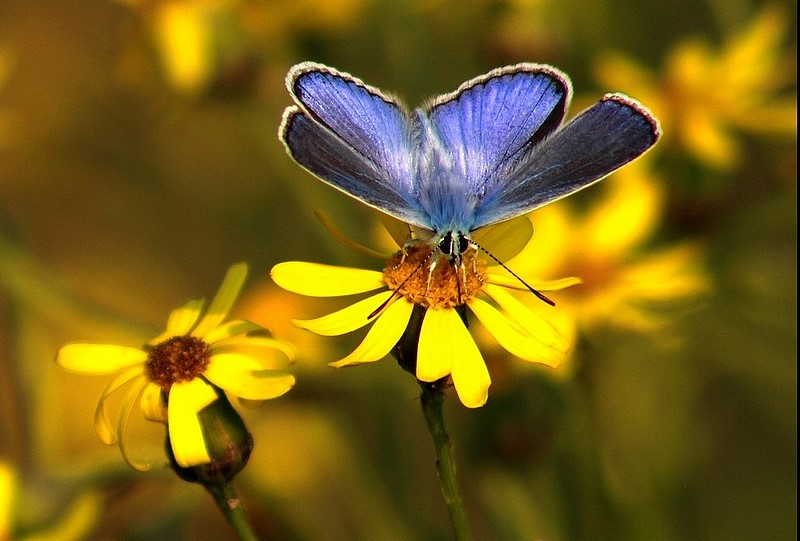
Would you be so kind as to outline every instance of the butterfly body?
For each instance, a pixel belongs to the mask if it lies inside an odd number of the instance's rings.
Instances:
[[[285,110],[279,135],[293,159],[318,178],[364,203],[427,233],[432,247],[458,264],[462,253],[470,247],[472,231],[517,217],[590,185],[647,151],[661,135],[657,120],[638,102],[621,94],[610,94],[566,124],[562,124],[573,93],[569,77],[550,65],[524,63],[496,69],[464,83],[452,93],[445,94],[410,112],[396,99],[350,75],[317,63],[305,62],[291,68],[285,82],[295,102]]]

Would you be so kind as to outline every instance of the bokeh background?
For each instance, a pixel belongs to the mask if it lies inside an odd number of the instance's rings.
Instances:
[[[446,410],[468,512],[476,540],[795,540],[797,531],[796,3],[735,1],[373,0],[1,0],[0,5],[0,539],[234,539],[209,496],[199,486],[182,483],[162,463],[163,428],[140,421],[131,427],[138,451],[157,465],[145,475],[126,468],[116,448],[102,445],[92,430],[93,408],[107,380],[64,373],[53,362],[56,349],[66,342],[91,340],[140,345],[160,331],[170,310],[191,298],[212,296],[229,264],[247,260],[253,272],[238,312],[298,345],[297,386],[287,395],[243,414],[257,441],[251,463],[237,480],[249,515],[264,540],[435,540],[452,538],[414,381],[390,359],[350,370],[327,367],[356,344],[359,336],[323,340],[291,327],[291,317],[314,317],[344,305],[293,296],[270,285],[268,270],[277,262],[296,259],[379,269],[381,264],[341,247],[313,216],[324,210],[346,234],[363,243],[381,243],[374,215],[293,165],[275,137],[282,109],[290,103],[282,78],[293,63],[314,59],[354,74],[414,105],[497,66],[523,61],[552,63],[573,77],[573,114],[610,91],[623,91],[649,105],[662,121],[665,137],[644,159],[591,189],[533,214],[536,233],[519,271],[530,277],[581,276],[585,284],[553,296],[559,306],[547,313],[575,335],[575,347],[567,365],[558,372],[536,369],[481,342],[494,380],[487,406],[472,411],[449,399]]]

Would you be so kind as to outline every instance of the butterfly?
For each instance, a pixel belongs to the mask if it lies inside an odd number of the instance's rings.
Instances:
[[[286,77],[286,86],[295,103],[285,109],[278,135],[293,160],[323,181],[375,209],[426,232],[432,245],[458,266],[462,254],[474,244],[470,237],[475,230],[516,218],[595,183],[651,148],[661,136],[658,120],[639,102],[621,93],[608,93],[597,103],[564,124],[573,89],[568,75],[547,64],[524,63],[498,68],[465,82],[453,92],[436,97],[411,112],[397,99],[351,75],[312,61],[292,66]]]

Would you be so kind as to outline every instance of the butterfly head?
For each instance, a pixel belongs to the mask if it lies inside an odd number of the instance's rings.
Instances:
[[[432,236],[428,238],[413,238],[389,260],[384,270],[384,281],[396,294],[407,298],[410,302],[429,308],[450,308],[462,305],[481,292],[486,281],[486,263],[477,257],[477,249],[472,249],[471,241],[464,233],[450,232],[445,234]]]
[[[460,231],[456,231],[450,230],[439,236],[437,247],[440,253],[448,258],[451,263],[458,267],[461,263],[462,254],[474,246],[468,236]]]

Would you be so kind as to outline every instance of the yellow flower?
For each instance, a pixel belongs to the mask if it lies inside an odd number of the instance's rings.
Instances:
[[[648,166],[649,160],[645,158],[617,172],[605,184],[603,197],[581,214],[565,200],[535,211],[536,235],[521,253],[508,263],[524,275],[555,276],[567,273],[581,277],[582,284],[566,292],[558,306],[572,315],[574,326],[586,330],[603,324],[638,331],[652,331],[664,328],[669,321],[664,315],[665,304],[690,300],[709,290],[709,280],[703,269],[701,250],[697,244],[685,242],[662,248],[648,248],[646,244],[659,224],[664,201],[664,193]]]
[[[276,57],[274,52],[282,49],[295,33],[334,33],[349,29],[357,24],[367,2],[363,0],[342,0],[335,2],[320,0],[273,0],[269,2],[247,2],[240,0],[118,0],[136,12],[143,20],[150,35],[165,82],[178,92],[188,96],[196,96],[217,88],[244,82]],[[269,51],[268,55],[258,51]]]
[[[153,18],[153,31],[160,53],[164,73],[170,83],[177,89],[190,94],[204,89],[210,84],[218,67],[217,34],[230,16],[231,2],[206,1],[200,2],[173,1],[159,4]]]
[[[174,457],[180,467],[190,467],[211,462],[198,413],[217,399],[216,386],[244,401],[260,401],[282,395],[294,385],[294,377],[286,372],[265,368],[265,358],[278,354],[293,358],[294,350],[290,345],[266,336],[263,327],[246,320],[233,320],[223,323],[231,309],[246,279],[247,267],[244,263],[230,268],[217,294],[204,312],[204,300],[192,300],[171,313],[165,331],[140,348],[107,344],[77,343],[64,346],[58,351],[57,362],[66,369],[85,374],[117,374],[105,388],[97,407],[94,424],[97,435],[107,444],[117,444],[125,460],[134,468],[144,471],[149,465],[134,462],[129,455],[125,438],[125,427],[137,400],[146,419],[167,424]],[[128,388],[115,427],[107,419],[106,402],[110,396],[124,387]]]
[[[46,524],[38,523],[33,530],[26,528],[27,535],[23,536],[15,535],[14,511],[23,501],[16,470],[9,464],[0,460],[0,541],[9,541],[13,539],[20,541],[49,541],[75,541],[86,539],[96,525],[104,500],[101,490],[91,488],[83,491],[67,506],[59,511],[59,515]]]
[[[792,137],[796,136],[796,96],[787,92],[795,80],[794,61],[781,48],[787,36],[789,17],[777,6],[767,6],[753,21],[750,26],[731,36],[721,48],[715,49],[705,40],[698,38],[687,39],[678,44],[667,59],[663,75],[656,74],[619,55],[608,54],[598,64],[597,77],[600,83],[625,87],[649,106],[662,123],[666,145],[678,145],[704,164],[719,168],[729,168],[735,165],[739,155],[739,145],[734,134],[735,130]]]
[[[465,324],[467,306],[501,346],[514,355],[530,362],[556,366],[563,360],[570,347],[569,341],[548,322],[510,294],[509,289],[526,289],[522,283],[495,266],[489,266],[476,250],[465,251],[460,265],[451,264],[446,257],[431,263],[433,252],[427,239],[415,237],[387,260],[383,272],[302,262],[287,262],[276,265],[271,272],[274,282],[289,291],[315,297],[333,297],[380,291],[341,310],[316,319],[293,321],[296,325],[324,336],[342,335],[373,323],[363,341],[353,352],[330,365],[337,367],[373,362],[385,357],[401,341],[408,329],[416,343],[411,364],[419,381],[433,382],[449,376],[462,403],[471,408],[485,405],[491,380],[482,356]],[[492,245],[497,238],[511,245],[529,230],[520,231],[519,219],[477,232],[473,239],[482,246]],[[553,291],[577,283],[576,278],[529,284],[538,291]],[[496,252],[502,254],[508,248],[498,245]]]
[[[15,484],[15,472],[9,466],[0,461],[0,539],[10,539],[11,511],[12,500]]]

